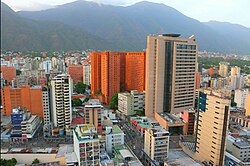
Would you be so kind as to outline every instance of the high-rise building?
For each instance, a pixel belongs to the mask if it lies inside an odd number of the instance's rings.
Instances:
[[[247,94],[246,99],[246,111],[245,116],[250,116],[250,94]]]
[[[140,92],[144,91],[145,89],[145,65],[146,53],[144,52],[128,52],[126,55],[126,71],[125,82],[126,90],[137,90]]]
[[[200,77],[200,72],[196,72],[196,89],[199,89],[200,87],[200,79],[201,75]]]
[[[154,160],[158,162],[163,162],[167,160],[169,148],[169,132],[164,129],[162,128],[164,127],[159,127],[155,128],[152,128],[145,130],[144,145],[144,152],[152,159],[150,160]]]
[[[244,76],[240,75],[232,75],[231,78],[231,83],[230,81],[232,90],[240,89],[244,87],[244,83],[245,79]]]
[[[228,72],[229,64],[228,62],[220,62],[219,65],[220,65],[219,68],[219,75],[223,77],[227,77],[228,76]]]
[[[98,99],[90,99],[85,105],[84,110],[85,120],[86,124],[92,124],[97,128],[99,127],[97,126],[102,126],[102,122],[101,117],[102,119],[101,115],[103,107]]]
[[[90,87],[91,83],[91,65],[89,64],[84,64],[83,67],[83,84],[89,85]]]
[[[100,164],[100,141],[98,137],[97,131],[93,124],[83,124],[79,125],[76,125],[74,128],[73,133],[74,151],[79,164],[77,165],[82,166],[99,166]]]
[[[229,107],[230,103],[230,99],[219,96],[217,96],[213,93],[207,94],[200,92],[199,96],[198,115],[196,127],[196,155],[199,161],[206,161],[213,165],[223,166],[224,164],[226,145],[226,139],[228,124],[228,122],[230,111]]]
[[[195,87],[196,85],[195,76],[197,60],[197,44],[193,35],[189,38],[180,38],[179,35],[171,34],[165,34],[158,36],[147,36],[146,65],[146,89],[145,110],[146,116],[152,117],[155,113],[160,112],[179,113],[184,110],[190,108],[194,107],[195,97]]]
[[[144,110],[145,106],[145,93],[143,92],[139,92],[135,90],[132,90],[129,94],[129,92],[118,93],[118,110],[122,113],[126,115],[132,115],[136,114],[136,111],[140,110]]]
[[[72,64],[68,66],[68,73],[72,79],[73,81],[73,82],[77,83],[78,82],[83,82],[83,65],[72,65]]]
[[[32,114],[37,115],[42,118],[43,118],[43,112],[42,93],[42,87],[40,86],[36,86],[32,87],[28,86],[23,86],[20,88],[12,88],[8,86],[6,86],[2,89],[1,90],[2,97],[3,113],[5,115],[11,115],[13,109],[18,107],[25,108],[32,113]]]
[[[136,52],[91,52],[91,91],[92,97],[101,96],[101,101],[107,104],[109,104],[111,97],[115,94],[126,90],[126,88],[133,90],[138,90],[140,91],[144,89],[144,71],[145,66],[144,61],[145,57],[145,53],[141,52],[136,53]]]
[[[240,75],[240,67],[236,66],[232,66],[234,67],[231,67],[231,76],[236,75]]]
[[[12,66],[2,66],[1,64],[1,70],[2,76],[6,81],[7,79],[8,84],[9,83],[16,77],[16,69]]]
[[[247,99],[247,95],[250,94],[250,93],[249,89],[237,89],[239,90],[235,90],[234,102],[237,104],[237,107],[246,108]]]
[[[44,136],[49,136],[51,135],[52,123],[51,116],[50,99],[50,93],[48,88],[44,87],[43,86],[42,93],[43,109],[44,124],[43,133],[44,131]]]
[[[64,133],[66,130],[66,134],[69,134],[71,130],[70,131],[70,126],[72,119],[72,113],[71,98],[73,85],[72,80],[69,75],[63,74],[59,75],[58,75],[51,80],[51,94],[52,98],[51,102],[52,106],[52,114],[53,128],[57,128],[62,136]]]

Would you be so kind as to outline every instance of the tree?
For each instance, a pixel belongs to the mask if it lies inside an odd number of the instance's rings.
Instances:
[[[1,165],[8,166],[15,166],[17,162],[18,161],[14,158],[8,160],[4,159],[1,159],[0,161],[0,165],[3,166]]]
[[[75,106],[81,106],[82,105],[82,101],[78,98],[74,98],[72,101],[72,105]]]
[[[84,102],[87,102],[89,99],[89,97],[86,97],[84,100]]]
[[[36,164],[40,163],[40,162],[37,158],[33,160],[32,164]]]
[[[79,94],[83,94],[85,92],[86,86],[86,85],[81,82],[78,82],[75,86],[75,91]]]
[[[116,109],[118,104],[118,93],[114,94],[111,98],[110,103],[110,108],[112,109]]]
[[[21,71],[20,70],[16,70],[16,74],[18,77],[21,73]]]

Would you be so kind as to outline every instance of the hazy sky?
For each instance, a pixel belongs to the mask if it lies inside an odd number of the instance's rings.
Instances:
[[[240,24],[245,26],[250,27],[250,0],[146,0],[152,2],[163,3],[169,6],[173,7],[184,14],[200,21],[208,21],[212,20],[223,21]],[[16,11],[23,10],[31,10],[29,11],[40,10],[50,8],[54,6],[63,4],[75,1],[76,0],[17,0],[1,0],[4,2],[10,6],[10,7]],[[96,2],[107,4],[116,5],[120,5],[125,6],[133,4],[143,0],[93,0]]]

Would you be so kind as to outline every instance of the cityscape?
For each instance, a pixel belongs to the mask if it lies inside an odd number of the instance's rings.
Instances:
[[[201,32],[196,28],[190,33],[187,21],[187,31],[183,31],[176,27],[174,33],[161,28],[150,32],[144,29],[143,33],[136,35],[131,32],[141,28],[136,22],[131,30],[124,29],[111,22],[110,32],[105,30],[105,20],[101,21],[99,25],[89,22],[89,28],[93,30],[99,27],[96,34],[86,33],[82,31],[81,27],[73,26],[76,19],[73,15],[83,9],[85,14],[91,19],[97,18],[116,21],[120,11],[126,11],[139,6],[129,17],[121,16],[124,20],[120,20],[117,24],[127,23],[128,19],[138,19],[137,10],[143,13],[152,9],[161,10],[167,10],[168,6],[150,2],[139,2],[130,6],[117,6],[113,5],[81,0],[38,11],[14,11],[7,5],[9,0],[5,0],[7,4],[1,2],[3,24],[1,54],[0,114],[1,118],[1,166],[144,166],[250,166],[250,28],[244,27],[244,32],[249,38],[237,39],[232,32],[223,42],[216,38],[214,42],[209,40],[215,35],[222,36],[223,32],[202,28],[207,36],[203,36]],[[75,10],[74,14],[63,17],[71,9]],[[105,32],[106,38],[97,35],[101,32]],[[46,20],[47,13],[51,13],[51,19]],[[66,22],[56,20],[58,16]],[[72,20],[69,26],[66,19]],[[236,24],[231,24],[237,31]],[[150,22],[157,27],[158,23]],[[40,29],[42,24],[46,30]],[[123,37],[118,31],[125,33]],[[55,15],[60,10],[61,15]],[[10,37],[16,33],[16,38]],[[242,44],[235,44],[238,40]],[[229,42],[233,37],[235,41]],[[117,7],[118,11],[113,9]]]

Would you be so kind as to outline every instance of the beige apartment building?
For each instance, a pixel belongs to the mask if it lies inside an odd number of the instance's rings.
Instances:
[[[84,108],[85,119],[85,123],[88,124],[93,124],[97,129],[97,127],[102,125],[101,115],[103,107],[98,99],[90,99],[86,104]]]
[[[221,75],[223,77],[227,77],[228,75],[228,69],[230,64],[227,62],[220,62],[219,65],[220,65],[219,68],[219,75]],[[237,72],[238,71],[234,71],[232,72],[233,74]]]
[[[145,139],[144,146],[144,152],[152,159],[150,160],[154,160],[157,162],[163,162],[167,160],[169,149],[169,132],[167,131],[162,127],[158,127],[156,128],[152,128],[145,130],[145,136],[144,141]],[[148,162],[149,164],[149,161]]]
[[[200,92],[199,99],[199,109],[197,122],[196,139],[196,145],[195,158],[201,161],[207,161],[209,164],[217,166],[223,166],[224,164],[226,145],[226,138],[228,125],[228,121],[230,112],[229,107],[230,103],[230,99],[225,98],[216,96],[213,94],[207,94]]]
[[[245,116],[250,116],[250,92],[248,95],[247,93],[246,100],[246,111]]]
[[[180,35],[172,34],[163,34],[165,35],[153,36],[148,36],[147,39],[146,62],[146,89],[145,106],[145,110],[146,116],[150,117],[154,116],[154,113],[157,112],[179,113],[186,109],[194,107],[195,97],[195,86],[196,84],[195,75],[197,60],[197,54],[198,46],[195,40],[194,36],[187,38],[179,38]]]

